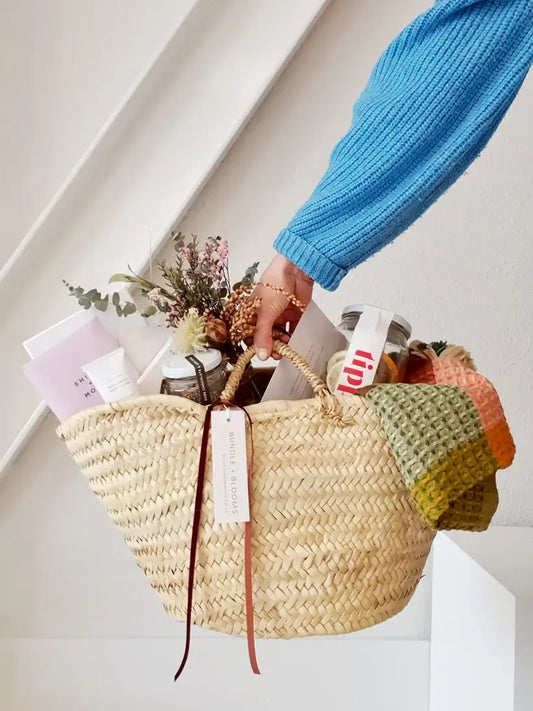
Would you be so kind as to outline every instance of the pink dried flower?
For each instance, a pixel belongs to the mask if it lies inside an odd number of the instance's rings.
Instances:
[[[184,315],[185,310],[183,305],[180,299],[176,297],[174,303],[173,302],[167,316],[167,324],[169,328],[175,328]]]
[[[227,240],[222,240],[219,245],[218,250],[219,255],[221,260],[224,261],[228,258],[229,252],[229,244]]]

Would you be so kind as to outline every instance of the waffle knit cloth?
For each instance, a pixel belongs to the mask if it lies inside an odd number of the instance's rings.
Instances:
[[[411,380],[416,384],[378,385],[366,395],[379,417],[400,470],[421,516],[431,528],[441,530],[457,529],[479,531],[487,528],[499,504],[495,476],[497,470],[508,467],[514,459],[515,447],[499,398],[492,384],[482,375],[457,363],[436,361],[425,365],[412,374]]]
[[[351,128],[332,153],[329,168],[311,196],[276,240],[275,247],[323,287],[333,291],[348,271],[391,241],[411,224],[462,174],[484,147],[499,124],[517,93],[533,60],[533,0],[438,0],[431,8],[416,19],[396,38],[380,58],[365,89],[355,104]]]

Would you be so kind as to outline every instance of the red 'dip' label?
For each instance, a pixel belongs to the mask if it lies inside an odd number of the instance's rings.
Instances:
[[[375,369],[375,360],[373,356],[370,352],[357,349],[350,364],[344,365],[341,373],[341,377],[337,386],[337,392],[347,392],[352,394],[359,388],[364,387],[363,380],[365,372],[369,373]],[[346,383],[342,382],[343,379]]]
[[[390,324],[394,316],[394,312],[371,306],[365,306],[352,335],[346,354],[336,388],[336,392],[342,394],[355,394],[362,388],[367,387],[373,383],[379,361],[385,345]]]

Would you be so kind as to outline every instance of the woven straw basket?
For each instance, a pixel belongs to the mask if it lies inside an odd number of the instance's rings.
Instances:
[[[310,400],[265,402],[246,408],[253,423],[254,466],[251,493],[253,528],[253,577],[255,630],[257,637],[284,638],[351,632],[384,621],[404,608],[419,582],[434,534],[424,523],[412,504],[379,420],[364,397],[334,398],[302,358],[280,343],[275,347],[307,377],[317,396]],[[57,430],[127,543],[168,613],[180,620],[185,619],[191,531],[200,448],[206,407],[186,399],[159,394],[98,406],[77,414]],[[232,635],[246,635],[246,616],[243,580],[243,524],[214,524],[210,461],[208,457],[199,534],[192,622]],[[230,377],[222,398],[230,401],[254,349],[247,350]]]

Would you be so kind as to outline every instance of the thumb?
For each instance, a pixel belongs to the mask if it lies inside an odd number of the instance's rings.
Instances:
[[[267,360],[271,354],[273,342],[272,335],[272,330],[275,318],[271,310],[260,307],[257,314],[256,328],[254,334],[254,346],[259,360]]]
[[[258,310],[257,315],[256,326],[254,334],[254,345],[256,350],[257,356],[260,360],[267,360],[271,354],[273,345],[272,330],[277,318],[282,314],[286,306],[283,300],[276,299],[272,297],[268,300],[264,298]]]

